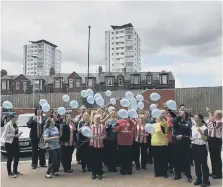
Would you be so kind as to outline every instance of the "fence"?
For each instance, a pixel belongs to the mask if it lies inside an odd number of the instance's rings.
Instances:
[[[199,88],[179,88],[175,89],[175,100],[178,105],[183,103],[188,108],[192,108],[192,113],[197,112],[205,113],[205,107],[208,106],[211,110],[220,109],[222,108],[222,87],[201,87]],[[19,94],[17,95],[2,95],[1,98],[2,101],[7,100],[12,101],[14,108],[32,108],[33,104],[33,94],[26,95],[28,94]],[[64,93],[35,93],[35,104],[39,103],[39,100],[43,98],[47,100],[50,104],[52,108],[56,108],[60,106],[65,106],[63,107],[69,108],[69,103],[65,103],[61,100]],[[80,92],[66,93],[68,95],[69,95],[71,100],[75,100],[80,101]],[[112,97],[123,97],[127,90],[118,90],[112,92]],[[109,98],[105,96],[105,92],[100,92],[105,100],[105,104],[109,102]],[[144,90],[129,90],[135,94],[145,92]],[[163,89],[161,90],[147,90],[153,92],[158,91],[162,91],[163,94],[165,94],[165,90]],[[173,97],[168,99],[174,99]],[[171,89],[166,90],[167,91]]]

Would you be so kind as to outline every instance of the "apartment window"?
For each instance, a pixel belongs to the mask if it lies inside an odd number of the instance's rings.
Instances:
[[[161,85],[162,84],[167,84],[168,83],[167,79],[167,75],[160,75],[159,80]]]
[[[114,38],[115,37],[112,37],[112,41]]]
[[[120,33],[118,32],[117,30],[116,34]]]
[[[126,50],[132,50],[134,48],[131,46],[126,46]]]
[[[140,75],[131,75],[131,84],[138,85],[136,84],[140,84]]]
[[[114,50],[114,48],[111,49]]]
[[[60,88],[61,87],[60,84],[60,80],[55,80],[55,88]]]
[[[120,76],[118,79],[118,84],[119,86],[123,86],[123,80]]]
[[[23,90],[27,90],[27,82],[23,82]]]
[[[133,66],[133,62],[127,62],[126,65],[128,67],[132,67]]]
[[[113,78],[112,77],[108,77],[107,80],[107,86],[113,86]]]
[[[128,35],[127,38],[128,39],[133,39],[132,35]]]
[[[121,55],[124,55],[124,52],[122,52]]]
[[[133,33],[133,29],[132,28],[128,28],[127,30],[126,28],[126,34]]]
[[[18,81],[17,80],[15,85],[16,85],[15,89],[18,90],[20,90],[20,82]]]
[[[147,84],[151,84],[152,82],[152,78],[149,74],[149,76],[146,76],[146,78]]]
[[[114,42],[112,42],[112,45],[114,45]]]
[[[116,55],[119,55],[119,53],[116,53]]]
[[[69,88],[73,88],[73,79],[69,79]]]
[[[81,85],[81,80],[80,79],[76,79],[75,83],[76,81],[76,86],[78,89]]]

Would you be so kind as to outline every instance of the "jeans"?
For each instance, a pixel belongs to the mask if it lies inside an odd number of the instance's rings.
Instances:
[[[47,173],[48,174],[50,174],[56,172],[58,169],[60,164],[59,161],[59,149],[55,149],[51,150],[48,150],[49,155],[52,161],[52,163],[48,166]]]
[[[6,142],[5,145],[5,146],[7,153],[7,168],[8,174],[12,174],[11,165],[14,158],[13,169],[13,173],[19,172],[17,171],[19,160],[19,155],[20,151],[19,142],[14,140],[12,144]]]

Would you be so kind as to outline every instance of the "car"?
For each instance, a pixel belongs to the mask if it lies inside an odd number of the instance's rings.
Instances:
[[[20,153],[28,153],[32,152],[31,142],[30,135],[30,130],[27,126],[27,123],[30,118],[36,114],[32,113],[28,113],[26,114],[22,114],[18,116],[18,118],[17,123],[19,127],[19,131],[24,133],[19,137],[20,150]],[[5,142],[3,138],[2,137],[0,141],[1,143],[1,153],[4,155],[6,155]],[[3,128],[2,130],[2,134],[4,132]]]

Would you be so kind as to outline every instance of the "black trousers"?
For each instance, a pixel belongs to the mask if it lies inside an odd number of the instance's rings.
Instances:
[[[132,173],[132,159],[133,155],[132,157],[133,150],[132,152],[133,146],[131,145],[119,145],[118,147],[119,157],[120,155],[121,168],[120,172],[125,174],[128,173]]]
[[[71,170],[72,155],[73,155],[74,150],[74,146],[63,146],[61,147],[62,149],[63,159],[63,163],[64,171],[68,171]]]
[[[221,153],[222,143],[222,139],[220,138],[214,138],[210,137],[208,140],[208,144],[210,153],[210,157],[212,166],[212,174],[218,176],[218,177],[222,177],[222,166]]]
[[[168,146],[153,146],[153,150],[154,166],[154,170],[155,176],[163,176],[167,173],[168,165]]]
[[[108,168],[109,171],[116,170],[117,158],[117,143],[116,141],[108,140],[104,140],[104,156],[103,160],[106,166],[107,164]]]
[[[206,145],[198,145],[192,144],[193,156],[194,154],[195,170],[196,176],[198,180],[202,180],[204,183],[208,184],[209,182],[209,169],[207,163],[208,153]]]
[[[90,147],[91,159],[90,158],[92,165],[91,164],[92,168],[92,173],[96,175],[102,175],[102,171],[103,165],[102,166],[103,156],[103,148],[98,148]]]
[[[19,159],[19,155],[20,151],[19,142],[13,141],[13,143],[11,144],[6,142],[5,145],[5,146],[7,153],[7,168],[8,174],[11,174],[12,172],[11,167],[13,159],[14,159],[13,168],[13,173],[16,173],[18,168]]]
[[[78,147],[76,150],[76,161],[81,161],[80,156],[80,152]]]
[[[47,174],[51,174],[52,173],[57,172],[58,169],[60,164],[59,158],[60,152],[59,154],[59,149],[55,149],[53,150],[48,150],[48,152],[52,162],[50,164],[48,167],[47,172]]]
[[[134,142],[133,148],[134,150],[134,160],[136,164],[136,166],[139,166],[140,164],[140,154],[141,156],[141,166],[146,166],[147,156],[147,150],[148,144],[146,143],[142,143]]]
[[[190,164],[191,159],[190,154],[190,139],[188,138],[183,138],[182,140],[178,140],[173,142],[172,145],[173,149],[173,164],[175,172],[176,175],[180,176],[181,174],[181,172],[185,172],[185,175],[188,177],[192,177],[191,174],[191,168]]]
[[[168,169],[173,169],[173,148],[172,143],[169,143],[168,146],[168,163],[169,165],[168,164]]]
[[[148,160],[147,161],[151,163],[153,162],[153,155],[152,150],[151,139],[151,135],[149,135],[148,138],[148,151],[147,152],[148,156]]]
[[[89,146],[89,142],[85,142],[87,143],[83,143],[79,148],[80,157],[81,161],[82,169],[86,169],[86,166],[88,169],[91,168],[91,164],[89,158],[91,157],[90,152]]]
[[[40,166],[44,166],[46,165],[46,161],[45,156],[46,150],[42,149],[39,149],[38,147],[39,139],[35,139],[37,140],[31,140],[32,150],[32,166],[37,167],[38,165],[38,157],[39,159],[39,164]]]

